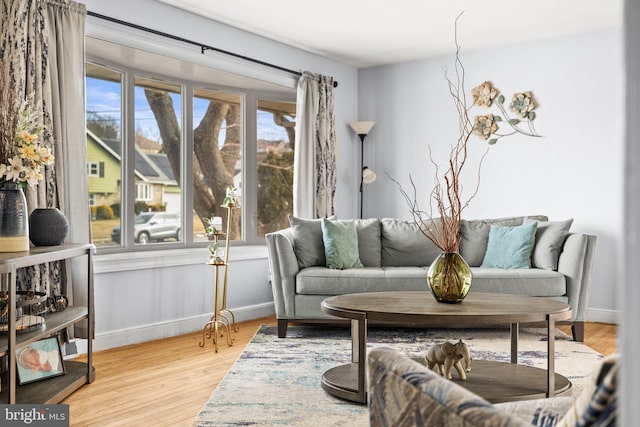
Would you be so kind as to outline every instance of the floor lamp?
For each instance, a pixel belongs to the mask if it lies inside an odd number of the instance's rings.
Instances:
[[[375,125],[375,121],[361,121],[357,122],[351,122],[349,125],[359,137],[361,142],[361,155],[360,164],[361,168],[360,185],[360,218],[363,218],[363,184],[368,184],[374,182],[376,178],[376,174],[369,168],[363,164],[364,141],[373,126]]]

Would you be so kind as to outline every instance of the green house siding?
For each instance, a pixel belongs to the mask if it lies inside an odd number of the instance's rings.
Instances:
[[[89,192],[99,194],[111,194],[120,192],[119,186],[121,174],[121,166],[119,161],[110,153],[97,143],[91,137],[87,137],[87,159],[88,165],[94,163],[98,165],[99,171],[99,176],[88,176],[88,182]]]

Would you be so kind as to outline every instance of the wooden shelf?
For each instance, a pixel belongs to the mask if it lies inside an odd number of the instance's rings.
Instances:
[[[15,403],[39,403],[50,404],[60,402],[85,383],[90,383],[95,377],[95,368],[91,369],[91,378],[87,377],[88,371],[86,362],[65,361],[64,364],[66,373],[60,376],[54,377],[23,385],[16,385],[16,399]],[[9,397],[8,394],[8,387],[3,383],[0,395],[0,401],[7,401]]]
[[[6,366],[7,371],[3,378],[2,391],[0,395],[0,403],[57,403],[86,383],[90,383],[96,374],[92,364],[92,338],[88,339],[87,363],[69,361],[64,363],[66,373],[60,376],[39,381],[21,386],[17,385],[16,358],[16,351],[31,343],[53,335],[69,326],[86,318],[89,332],[93,330],[93,254],[95,249],[92,244],[64,244],[59,246],[39,247],[24,252],[0,253],[0,282],[2,289],[8,292],[10,304],[8,314],[8,323],[0,336],[0,355],[7,358]],[[46,314],[44,326],[22,333],[16,332],[16,269],[56,261],[60,261],[83,256],[87,256],[87,290],[88,302],[87,306],[71,306],[60,312]]]
[[[88,314],[88,308],[83,306],[71,306],[62,311],[45,315],[45,326],[29,332],[21,333],[17,333],[16,338],[16,350],[28,344],[38,340],[46,336],[52,335],[72,324],[80,320],[87,318]],[[0,333],[0,348],[0,356],[6,354],[8,347],[8,339],[6,331]]]
[[[38,247],[33,248],[28,251],[20,252],[0,253],[0,265],[6,263],[11,263],[15,264],[15,269],[44,263],[72,258],[78,256],[87,255],[87,251],[93,252],[93,244],[63,244],[58,246]]]

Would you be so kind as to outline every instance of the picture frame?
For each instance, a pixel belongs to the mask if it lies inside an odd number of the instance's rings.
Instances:
[[[66,374],[61,349],[57,338],[55,336],[36,341],[16,350],[16,356],[17,372],[20,385],[42,380]]]

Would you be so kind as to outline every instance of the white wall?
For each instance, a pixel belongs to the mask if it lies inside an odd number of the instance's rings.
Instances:
[[[181,253],[152,253],[97,256],[95,282],[96,320],[96,350],[178,334],[199,329],[208,321],[213,309],[213,269],[203,264],[207,257],[206,248],[199,250],[186,250]],[[151,0],[108,0],[84,0],[89,11],[112,17],[298,71],[306,70],[331,76],[340,83],[334,91],[338,144],[338,187],[336,193],[337,214],[341,217],[353,217],[356,211],[352,189],[355,185],[352,166],[358,152],[347,123],[357,118],[357,69],[265,39]],[[274,313],[270,286],[267,279],[268,271],[265,248],[234,248],[230,253],[230,266],[228,307],[234,310],[239,320],[261,317]],[[295,79],[288,78],[286,73],[275,71],[247,62],[208,52],[224,70],[232,70],[279,84],[289,80],[295,88]],[[95,18],[87,17],[87,34],[104,36],[112,25]],[[175,43],[159,37],[145,35],[162,44],[169,45]]]
[[[205,265],[208,255],[207,248],[160,252],[148,252],[140,254],[115,254],[96,257],[95,268],[96,338],[94,346],[98,350],[186,333],[201,329],[210,319],[213,312],[216,267]],[[271,288],[268,280],[265,248],[232,247],[230,254],[227,307],[233,310],[237,322],[268,316],[274,313]],[[224,270],[219,268],[219,292],[222,292]]]
[[[539,104],[535,128],[545,138],[535,139],[518,136],[502,139],[491,149],[483,167],[480,191],[464,214],[464,219],[544,213],[554,220],[576,218],[572,230],[598,235],[592,279],[588,319],[598,321],[618,322],[616,292],[621,285],[618,261],[620,244],[624,238],[623,217],[623,135],[624,101],[622,30],[611,30],[505,48],[465,52],[463,39],[461,58],[466,71],[466,90],[469,95],[472,87],[488,79],[509,99],[514,92],[532,90]],[[361,70],[359,74],[358,102],[360,120],[376,120],[376,125],[366,140],[365,163],[377,172],[379,179],[365,188],[365,216],[408,218],[408,210],[394,184],[386,177],[385,172],[408,187],[408,174],[414,176],[424,206],[433,183],[434,170],[428,159],[428,146],[432,147],[436,160],[447,160],[449,144],[457,138],[457,115],[442,70],[445,65],[453,73],[454,56],[438,58]],[[473,136],[470,142],[470,159],[463,182],[467,191],[473,189],[478,160],[488,145]]]
[[[640,365],[632,362],[640,352],[640,341],[638,337],[637,326],[640,320],[640,311],[637,306],[640,299],[640,288],[635,284],[640,274],[640,221],[640,167],[640,146],[638,142],[640,138],[640,54],[640,29],[637,24],[640,17],[640,3],[634,0],[625,0],[625,22],[626,96],[626,113],[625,214],[625,224],[627,228],[623,248],[624,256],[620,257],[619,265],[623,273],[623,281],[627,284],[619,294],[619,301],[623,316],[623,321],[618,334],[618,352],[627,363],[622,363],[620,379],[621,399],[621,426],[634,426],[640,416],[640,408],[637,404],[640,398]]]

